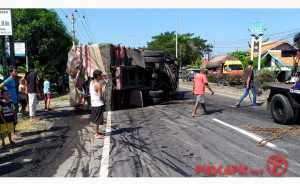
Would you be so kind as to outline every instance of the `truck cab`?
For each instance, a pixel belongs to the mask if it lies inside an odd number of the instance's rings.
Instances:
[[[242,75],[244,74],[244,70],[242,62],[238,60],[228,60],[227,62],[226,60],[222,68],[223,74],[234,75]]]
[[[268,85],[270,92],[269,96],[267,100],[267,108],[271,110],[271,114],[275,122],[281,124],[299,123],[300,121],[300,73],[297,69],[299,65],[300,61],[300,50],[290,50],[286,51],[282,51],[282,54],[287,54],[295,56],[294,63],[294,68],[292,72],[291,77],[296,82],[292,82],[292,80],[289,80],[284,83],[272,83]]]

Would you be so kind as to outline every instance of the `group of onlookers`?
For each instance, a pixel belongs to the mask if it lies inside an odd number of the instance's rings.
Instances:
[[[4,140],[7,134],[10,144],[14,144],[14,140],[20,139],[22,137],[17,133],[16,128],[18,121],[18,112],[23,116],[27,116],[26,111],[27,106],[28,108],[30,121],[34,123],[39,119],[36,117],[37,101],[37,97],[42,94],[39,89],[39,78],[34,68],[34,65],[30,65],[30,69],[23,77],[18,80],[17,70],[14,66],[9,68],[9,77],[4,80],[0,85],[1,94],[0,105],[0,135],[2,143],[2,147],[6,146]],[[45,104],[45,109],[50,111],[51,95],[51,90],[50,75],[45,75],[44,79],[43,88],[43,92]],[[19,83],[17,88],[16,80]],[[21,109],[19,109],[19,104],[21,105]]]

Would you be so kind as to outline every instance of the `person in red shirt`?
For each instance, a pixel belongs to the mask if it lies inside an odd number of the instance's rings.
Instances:
[[[214,92],[209,85],[205,74],[207,70],[208,69],[202,68],[200,68],[200,74],[195,75],[194,80],[193,91],[193,95],[197,95],[196,100],[196,101],[192,115],[194,117],[196,117],[196,113],[200,103],[204,111],[204,114],[207,115],[208,113],[205,106],[204,93],[205,95],[205,87],[207,87],[211,92],[213,96],[214,94]]]

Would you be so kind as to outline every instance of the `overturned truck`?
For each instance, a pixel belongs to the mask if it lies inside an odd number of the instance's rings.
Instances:
[[[133,105],[142,107],[147,104],[157,104],[173,96],[177,90],[179,70],[177,59],[173,55],[160,51],[143,50],[110,44],[94,44],[92,45],[81,45],[73,46],[68,55],[67,72],[69,75],[69,85],[70,105],[77,108],[83,107],[85,101],[84,99],[88,100],[89,93],[88,87],[89,81],[92,76],[93,71],[97,69],[101,70],[106,77],[101,83],[105,91],[106,110],[118,110]]]

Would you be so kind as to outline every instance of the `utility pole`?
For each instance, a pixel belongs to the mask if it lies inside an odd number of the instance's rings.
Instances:
[[[16,67],[15,57],[14,42],[14,38],[12,34],[11,36],[9,36],[10,49],[9,47],[10,51],[10,66]]]
[[[80,17],[78,13],[77,17],[78,15],[78,18],[75,17],[75,13],[77,13],[77,9],[76,8],[73,12],[72,10],[70,17],[67,15],[66,16],[67,19],[70,20],[70,21],[72,25],[72,29],[71,33],[72,31],[73,42],[73,46],[75,46],[75,39],[76,37],[75,34],[76,36],[75,31],[75,24],[77,20],[81,20],[80,21],[86,18],[84,16]]]
[[[77,10],[75,10],[71,13],[71,17],[70,18],[67,14],[66,17],[67,19],[71,21],[72,26],[72,30],[71,33],[72,31],[73,42],[73,46],[75,46],[75,25],[76,19],[74,15],[75,12],[77,12]]]
[[[176,57],[178,60],[178,9],[176,9]]]
[[[5,79],[6,75],[7,60],[6,57],[6,36],[1,36],[2,38],[2,55],[3,69],[3,76]]]
[[[70,20],[72,25],[72,34],[73,40],[72,38],[73,42],[73,46],[75,46],[75,24],[76,20],[74,14],[74,12],[77,10],[73,11],[71,14],[71,15],[70,19],[68,15],[66,15],[66,18]]]

